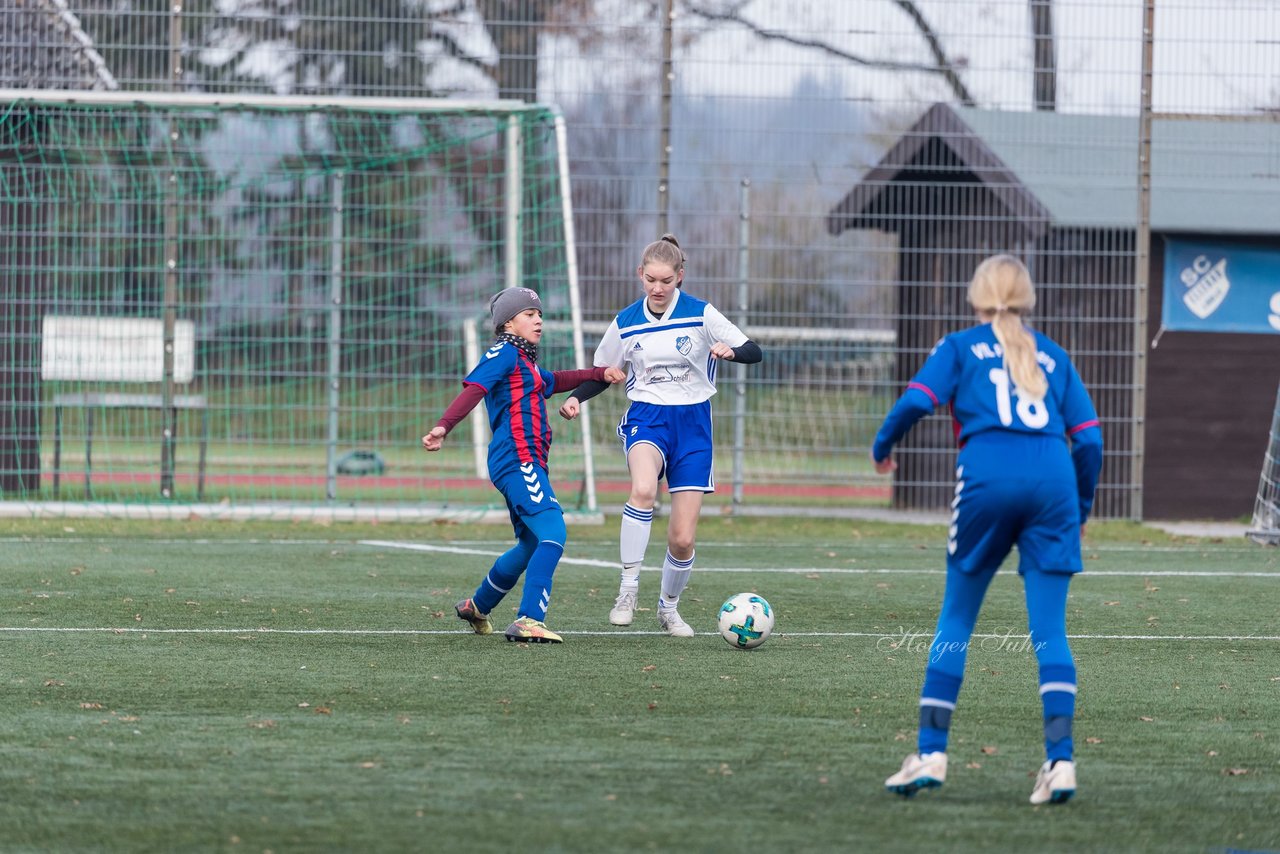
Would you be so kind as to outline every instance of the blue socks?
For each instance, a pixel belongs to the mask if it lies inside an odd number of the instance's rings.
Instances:
[[[1072,727],[1076,694],[1076,671],[1074,665],[1045,665],[1040,668],[1040,692],[1043,708],[1045,749],[1047,760],[1071,760],[1073,753]]]
[[[961,678],[931,668],[926,670],[925,680],[920,701],[920,716],[917,751],[921,754],[946,750],[951,718],[962,682]]]

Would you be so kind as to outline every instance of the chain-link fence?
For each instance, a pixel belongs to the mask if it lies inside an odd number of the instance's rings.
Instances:
[[[1036,323],[1072,351],[1100,410],[1108,449],[1097,509],[1106,517],[1142,517],[1149,479],[1165,494],[1179,487],[1168,466],[1192,445],[1207,455],[1215,434],[1199,438],[1175,378],[1213,347],[1171,333],[1154,352],[1164,234],[1207,234],[1276,247],[1274,218],[1260,215],[1279,188],[1280,12],[1272,3],[1030,0],[868,0],[822,4],[799,0],[377,0],[194,0],[164,7],[107,0],[9,1],[4,6],[3,86],[28,88],[163,91],[314,97],[516,99],[557,105],[566,121],[583,315],[590,335],[640,294],[635,274],[641,248],[666,230],[676,233],[690,256],[686,289],[715,303],[765,346],[765,363],[720,377],[718,481],[746,486],[720,492],[750,504],[878,505],[937,510],[948,502],[955,444],[946,412],[932,417],[908,440],[893,484],[872,472],[866,453],[881,416],[940,334],[970,323],[963,292],[976,262],[989,253],[1008,250],[1026,259],[1040,289]],[[626,475],[611,429],[625,402],[614,391],[592,401],[599,480],[609,490]],[[49,496],[50,432],[14,417],[10,433],[42,436],[36,496]],[[1215,398],[1198,408],[1265,437],[1267,425]],[[225,313],[237,294],[230,281],[200,294],[202,315]],[[1176,437],[1149,428],[1153,407],[1191,424]],[[135,294],[116,288],[101,313],[133,314]],[[1247,514],[1261,457],[1255,453],[1238,499]],[[473,314],[483,313],[482,292],[505,284],[497,269],[477,283]],[[1242,342],[1248,370],[1275,371],[1254,344]],[[438,413],[424,411],[403,437],[410,448]],[[3,274],[16,287],[23,250],[10,249]],[[33,461],[18,450],[0,468],[29,471]],[[385,346],[415,347],[410,322]],[[262,333],[304,317],[263,318]],[[49,288],[65,287],[69,271],[53,271]],[[217,351],[206,326],[196,350]],[[76,234],[45,232],[38,239],[72,241]]]

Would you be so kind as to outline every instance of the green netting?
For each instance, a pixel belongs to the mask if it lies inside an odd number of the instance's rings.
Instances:
[[[552,369],[574,367],[570,315],[570,275],[554,112],[541,107],[460,107],[413,104],[365,107],[148,102],[126,103],[15,102],[0,117],[0,215],[9,236],[0,264],[6,298],[0,312],[0,380],[8,403],[0,429],[0,486],[5,500],[151,504],[483,508],[497,501],[473,453],[472,421],[458,427],[441,453],[427,456],[419,441],[457,391],[468,369],[468,326],[481,349],[491,340],[484,319],[490,294],[514,282],[539,289],[551,324],[540,361]],[[558,422],[553,474],[566,509],[589,504],[578,425]]]

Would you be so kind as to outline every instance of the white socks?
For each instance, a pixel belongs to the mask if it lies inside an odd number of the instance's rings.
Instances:
[[[640,567],[649,542],[653,516],[653,507],[645,510],[634,507],[628,503],[624,505],[620,531],[620,558],[622,565],[621,589],[633,591],[638,590]]]
[[[661,596],[659,606],[665,608],[675,608],[681,595],[688,582],[695,555],[691,555],[687,560],[677,560],[667,551],[662,570]]]

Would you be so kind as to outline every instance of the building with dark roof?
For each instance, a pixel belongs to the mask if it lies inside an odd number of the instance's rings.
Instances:
[[[964,296],[975,264],[992,253],[1011,252],[1026,261],[1037,284],[1036,326],[1069,349],[1100,410],[1108,453],[1097,500],[1100,513],[1114,517],[1230,519],[1249,515],[1253,505],[1280,373],[1280,335],[1160,332],[1165,239],[1202,236],[1280,252],[1280,121],[1157,120],[1152,131],[1151,246],[1146,300],[1139,305],[1134,263],[1139,207],[1137,158],[1139,125],[1136,117],[1083,116],[1044,112],[1005,113],[938,104],[929,109],[829,213],[828,230],[873,229],[898,236],[897,328],[900,351],[894,378],[901,384],[913,375],[938,337],[973,321]],[[936,417],[920,424],[905,444],[894,488],[894,505],[906,508],[942,508],[950,503],[955,446],[947,419]]]

